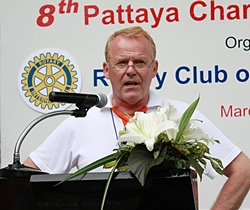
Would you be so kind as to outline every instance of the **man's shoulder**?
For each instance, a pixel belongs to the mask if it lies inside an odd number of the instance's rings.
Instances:
[[[189,105],[189,104],[182,101],[168,98],[165,98],[161,96],[154,92],[155,91],[150,90],[149,99],[148,107],[152,106],[165,107],[169,104],[173,105],[176,109],[180,111],[184,111]]]

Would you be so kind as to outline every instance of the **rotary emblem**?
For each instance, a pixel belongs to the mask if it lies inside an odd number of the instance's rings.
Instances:
[[[76,67],[76,64],[71,63],[72,59],[65,58],[65,53],[54,53],[48,52],[45,54],[41,52],[38,56],[34,56],[33,59],[28,60],[28,65],[21,69],[20,75],[19,82],[21,81],[21,88],[19,88],[21,94],[26,103],[33,108],[38,111],[46,113],[47,112],[56,109],[63,109],[60,107],[66,108],[64,103],[52,102],[49,101],[49,93],[53,91],[66,92],[78,92],[80,88],[80,73]]]

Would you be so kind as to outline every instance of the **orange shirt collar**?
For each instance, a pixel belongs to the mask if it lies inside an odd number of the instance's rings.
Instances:
[[[123,113],[117,110],[117,108],[116,110],[114,106],[112,106],[112,111],[120,118],[121,118],[124,125],[124,126],[128,123],[129,119],[125,114],[126,113]],[[148,109],[149,108],[145,105],[142,109],[138,110],[138,112],[146,112]],[[132,118],[134,116],[133,114]]]

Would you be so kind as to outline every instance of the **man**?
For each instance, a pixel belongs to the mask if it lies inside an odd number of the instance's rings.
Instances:
[[[104,74],[107,79],[110,79],[112,86],[112,92],[108,97],[108,103],[105,108],[99,109],[95,107],[89,110],[86,118],[81,119],[70,117],[61,124],[45,141],[38,149],[30,154],[30,156],[24,164],[41,170],[50,173],[63,173],[67,172],[73,167],[81,168],[90,163],[110,153],[115,147],[119,132],[128,120],[126,113],[132,116],[135,111],[151,112],[156,111],[157,107],[162,107],[167,106],[168,102],[177,108],[181,113],[189,106],[179,101],[161,98],[149,89],[152,78],[154,78],[158,70],[158,62],[156,59],[156,48],[154,42],[148,33],[139,27],[132,27],[115,32],[108,40],[106,45],[105,54],[106,60],[103,64]],[[250,161],[246,155],[236,146],[223,135],[207,118],[197,111],[194,115],[195,118],[205,120],[201,127],[211,133],[214,138],[220,140],[221,144],[213,145],[210,148],[212,156],[221,159],[225,168],[224,173],[228,179],[221,191],[217,200],[212,208],[213,210],[238,209],[249,190],[250,186]],[[213,179],[217,174],[208,163],[204,173]],[[60,151],[56,155],[55,151]]]

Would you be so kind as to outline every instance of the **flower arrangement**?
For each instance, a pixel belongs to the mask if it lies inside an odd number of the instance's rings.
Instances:
[[[120,131],[118,140],[119,148],[115,149],[114,153],[98,160],[90,164],[74,173],[61,182],[59,184],[72,178],[88,172],[100,166],[107,168],[112,168],[105,189],[101,209],[103,209],[107,191],[113,175],[114,171],[121,171],[130,170],[136,177],[143,186],[145,182],[148,172],[152,167],[161,164],[162,164],[164,168],[164,163],[171,161],[177,169],[187,168],[191,167],[196,170],[202,181],[202,175],[207,162],[209,160],[212,166],[218,174],[223,174],[223,166],[220,160],[209,155],[209,149],[207,145],[211,143],[219,143],[219,140],[214,140],[212,136],[207,132],[196,126],[195,121],[202,122],[201,120],[195,119],[191,119],[191,117],[196,108],[199,101],[199,98],[193,102],[181,116],[174,106],[170,104],[164,108],[160,108],[155,112],[150,113],[136,112],[133,118],[131,116],[129,121],[122,131]]]

